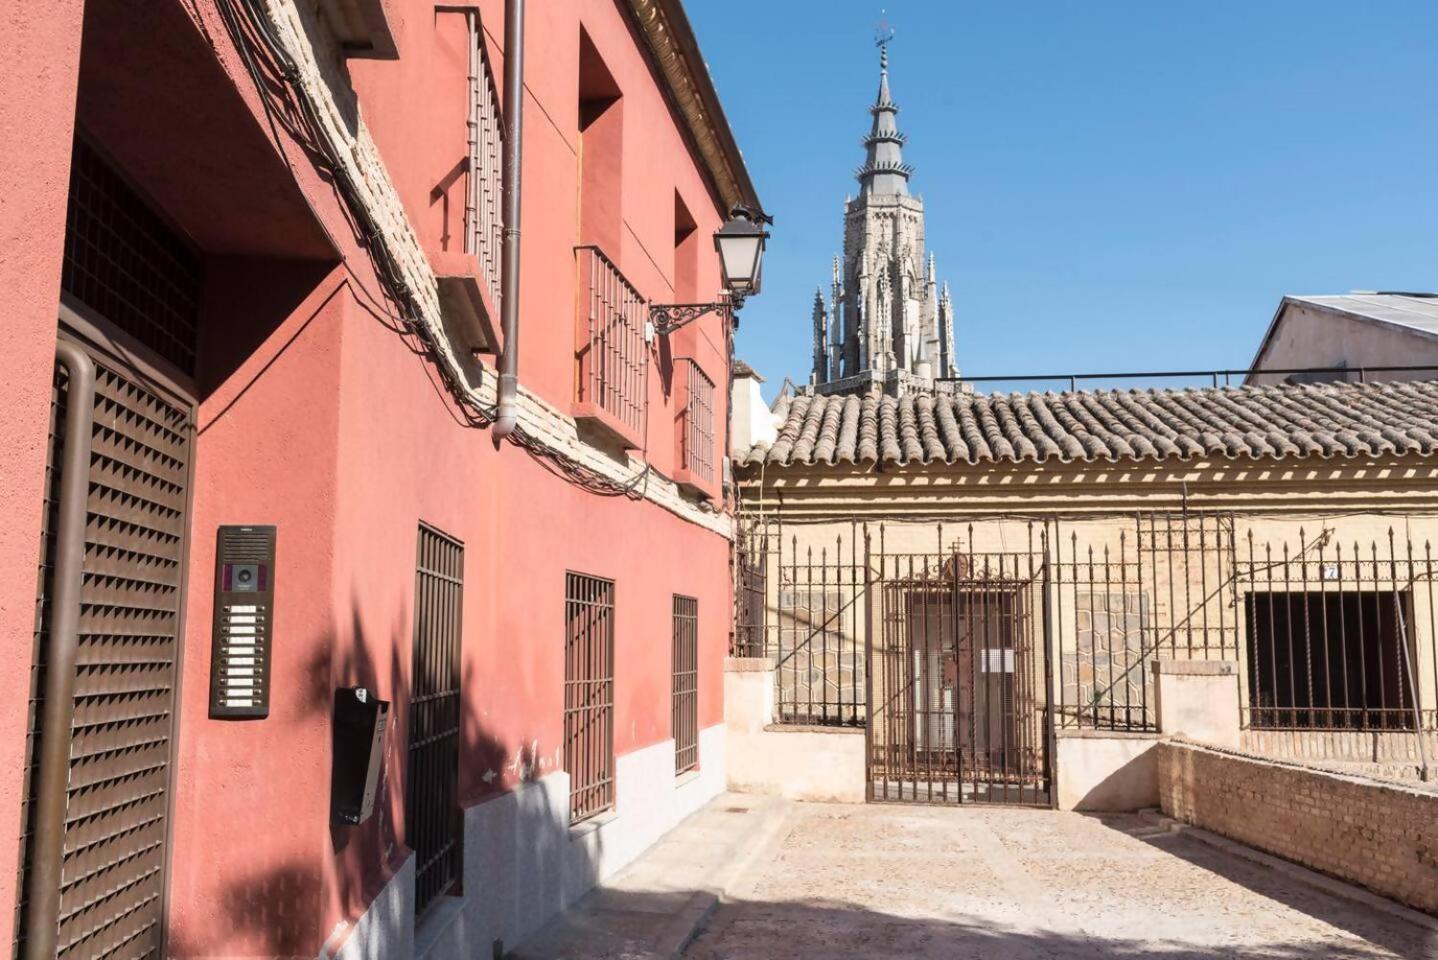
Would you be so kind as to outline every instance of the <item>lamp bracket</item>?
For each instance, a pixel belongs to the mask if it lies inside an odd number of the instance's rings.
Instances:
[[[739,308],[742,303],[742,298],[732,297],[711,303],[678,304],[650,304],[649,322],[653,333],[658,336],[666,336],[694,321],[712,313],[730,313]]]

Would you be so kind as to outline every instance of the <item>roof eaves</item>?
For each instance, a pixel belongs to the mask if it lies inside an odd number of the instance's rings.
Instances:
[[[762,212],[761,203],[728,121],[681,0],[626,0],[625,4],[633,16],[656,64],[667,94],[685,125],[717,196],[727,211],[741,204]]]

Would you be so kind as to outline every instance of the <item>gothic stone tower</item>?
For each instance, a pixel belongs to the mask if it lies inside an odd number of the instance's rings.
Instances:
[[[905,136],[896,127],[898,108],[889,95],[887,40],[880,42],[880,78],[870,134],[863,139],[867,160],[855,173],[860,185],[859,197],[846,200],[843,258],[836,258],[827,304],[822,289],[816,295],[813,314],[814,360],[811,387],[820,393],[886,392],[895,395],[936,388],[935,378],[958,375],[953,353],[953,309],[947,285],[938,286],[933,255],[925,256],[923,200],[909,194],[908,182],[914,170],[901,159]]]

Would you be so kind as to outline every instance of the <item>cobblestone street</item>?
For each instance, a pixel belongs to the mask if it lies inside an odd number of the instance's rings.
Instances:
[[[1331,894],[1130,814],[1100,817],[1043,811],[796,805],[767,851],[754,858],[685,955],[700,960],[805,960],[835,957],[1005,958],[1110,957],[1438,957],[1438,933],[1407,920]]]

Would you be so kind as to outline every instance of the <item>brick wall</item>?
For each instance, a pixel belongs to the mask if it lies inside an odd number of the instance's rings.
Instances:
[[[1323,771],[1246,754],[1170,741],[1157,746],[1159,799],[1165,814],[1438,915],[1438,791]]]

